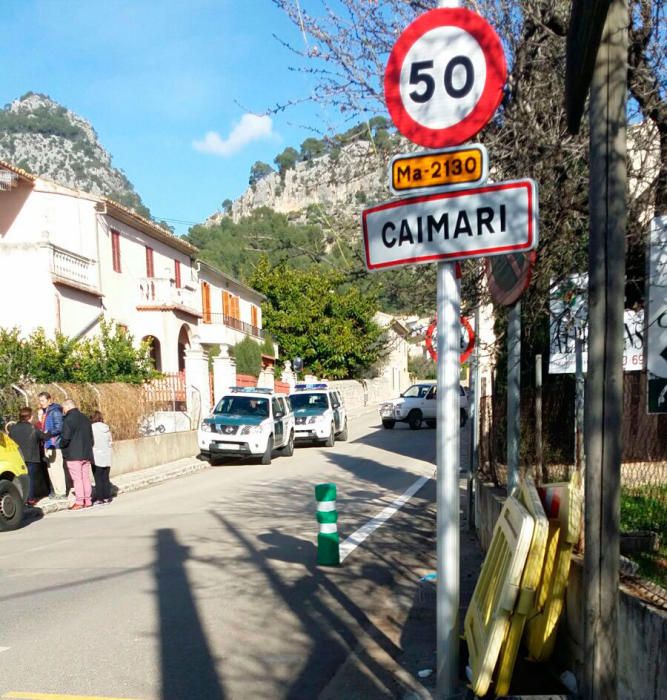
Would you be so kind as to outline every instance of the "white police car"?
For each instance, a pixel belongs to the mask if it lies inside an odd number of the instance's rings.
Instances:
[[[217,458],[232,456],[244,457],[257,455],[261,457],[261,464],[271,464],[273,450],[279,448],[286,456],[293,455],[295,434],[294,416],[287,395],[273,392],[272,390],[252,387],[233,387],[216,405],[212,414],[202,421],[198,434],[198,443],[201,455],[212,463]]]
[[[398,398],[380,404],[379,410],[383,427],[387,429],[393,429],[396,422],[407,422],[411,429],[416,430],[420,428],[423,420],[430,427],[436,427],[437,407],[436,397],[437,393],[437,382],[433,380],[423,380],[411,386]],[[468,398],[463,388],[459,386],[460,394],[460,427],[464,426],[468,417]]]
[[[329,447],[333,446],[336,439],[346,441],[348,437],[347,415],[340,392],[329,387],[327,383],[313,383],[311,384],[297,384],[289,398],[295,416],[295,437],[297,442],[307,441],[320,442]]]

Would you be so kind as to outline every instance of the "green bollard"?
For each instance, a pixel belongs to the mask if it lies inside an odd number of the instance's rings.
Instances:
[[[327,566],[340,566],[339,538],[337,524],[338,514],[336,508],[336,485],[332,483],[323,483],[315,486],[315,495],[317,502],[317,519],[319,526],[317,553],[317,564]]]

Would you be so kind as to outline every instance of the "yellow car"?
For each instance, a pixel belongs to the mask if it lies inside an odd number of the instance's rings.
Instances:
[[[3,432],[0,431],[0,531],[12,530],[18,528],[23,518],[24,507],[28,494],[29,478],[27,469],[17,444]]]

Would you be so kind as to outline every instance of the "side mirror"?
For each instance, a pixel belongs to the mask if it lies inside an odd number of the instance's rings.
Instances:
[[[285,414],[281,411],[277,411],[276,413],[275,411],[274,417],[275,419],[279,419],[283,418]]]

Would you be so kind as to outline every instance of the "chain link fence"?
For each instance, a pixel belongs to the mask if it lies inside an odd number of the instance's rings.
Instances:
[[[648,415],[647,410],[647,385],[645,372],[629,372],[624,374],[624,403],[622,429],[621,506],[621,529],[625,535],[622,544],[626,553],[641,564],[650,576],[664,585],[667,581],[667,415]],[[542,414],[537,415],[538,397],[534,387],[522,388],[521,417],[520,468],[523,473],[530,472],[539,484],[567,480],[575,467],[575,378],[570,375],[546,375],[541,394]],[[506,453],[506,398],[492,393],[482,399],[480,409],[480,476],[500,486],[507,486]]]

